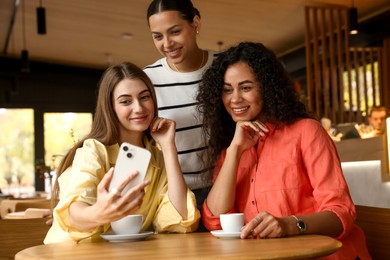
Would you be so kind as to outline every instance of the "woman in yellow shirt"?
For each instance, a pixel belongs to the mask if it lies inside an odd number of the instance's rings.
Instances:
[[[167,119],[157,117],[157,109],[156,96],[151,81],[141,69],[130,63],[122,63],[108,68],[101,78],[95,115],[91,131],[84,139],[75,144],[62,161],[57,171],[58,176],[53,195],[59,197],[59,201],[53,212],[53,224],[44,240],[44,244],[71,240],[78,241],[88,238],[94,239],[110,228],[110,223],[130,214],[142,214],[144,218],[142,230],[153,230],[157,232],[178,232],[182,233],[196,231],[200,216],[194,195],[186,186],[178,161],[175,140],[175,122]],[[121,195],[109,192],[109,185],[113,175],[113,168],[119,151],[119,147],[122,142],[127,142],[148,149],[152,155],[148,170],[144,182],[131,189],[126,193]],[[129,172],[129,176],[118,188],[120,192],[137,174]],[[158,143],[162,150],[155,146],[154,141]]]

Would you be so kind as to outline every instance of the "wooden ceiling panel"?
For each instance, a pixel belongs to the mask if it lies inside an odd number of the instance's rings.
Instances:
[[[105,68],[110,62],[131,61],[142,67],[153,62],[160,57],[159,53],[155,50],[146,20],[146,11],[149,1],[143,0],[65,0],[42,0],[43,6],[46,10],[47,35],[37,35],[36,9],[41,1],[35,0],[25,0],[25,30],[26,48],[29,52],[31,59],[50,62],[96,68]],[[206,49],[219,50],[218,40],[223,42],[222,49],[244,40],[257,41],[262,42],[280,55],[304,45],[304,5],[309,4],[327,3],[350,6],[351,2],[347,0],[328,0],[320,1],[298,0],[193,0],[194,5],[199,9],[202,17],[202,28],[199,38],[199,46]],[[22,17],[23,5],[23,0],[18,9],[11,40],[5,55],[19,58],[23,45]],[[359,19],[390,9],[389,0],[353,0],[359,11]],[[123,33],[133,34],[133,40],[125,40],[121,37]],[[1,18],[1,30],[6,29],[4,18]],[[5,15],[4,7],[0,6],[0,16]],[[3,31],[0,37],[4,38]]]

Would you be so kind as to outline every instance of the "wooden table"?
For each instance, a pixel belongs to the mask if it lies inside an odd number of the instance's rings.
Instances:
[[[255,240],[257,239],[220,239],[207,232],[200,233],[178,234],[162,234],[154,235],[142,241],[124,242],[117,243],[107,242],[82,242],[78,244],[68,242],[36,246],[25,249],[17,253],[15,257],[16,260],[49,259],[67,259],[71,260],[80,259],[154,259],[222,259],[297,259],[312,258],[331,254],[336,251],[341,247],[342,243],[330,237],[315,235],[309,235],[283,238]]]

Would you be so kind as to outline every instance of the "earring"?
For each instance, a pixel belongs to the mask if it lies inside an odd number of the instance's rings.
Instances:
[[[196,34],[199,34],[199,31],[197,29]]]

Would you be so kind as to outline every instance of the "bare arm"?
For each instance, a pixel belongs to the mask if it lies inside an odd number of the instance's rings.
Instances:
[[[262,123],[258,121],[243,121],[241,122],[237,122],[235,134],[231,143],[226,152],[226,157],[221,168],[219,173],[207,198],[207,205],[214,216],[218,216],[220,214],[228,212],[233,207],[235,198],[235,191],[237,175],[237,170],[242,153],[249,148],[256,144],[260,136],[262,136],[268,131]]]
[[[251,236],[258,238],[269,238],[300,235],[301,234],[297,226],[297,222],[293,217],[289,216],[279,218],[275,217],[267,212],[261,212],[259,214],[243,227],[242,231],[241,238],[245,238]],[[306,230],[304,234],[318,234],[336,237],[342,233],[343,229],[342,223],[335,213],[328,211],[320,212],[298,217],[304,221],[306,225]]]
[[[184,179],[178,159],[177,148],[175,142],[175,132],[176,126],[175,122],[167,119],[161,118],[156,118],[153,122],[151,126],[151,135],[161,146],[165,163],[168,181],[168,195],[170,200],[183,219],[187,219],[188,210],[187,207],[187,186]]]
[[[218,216],[220,214],[228,212],[232,208],[234,204],[236,181],[236,175],[239,162],[242,153],[237,146],[231,146],[227,150],[226,157],[224,161],[220,171],[207,197],[207,205],[210,210],[214,216]]]

